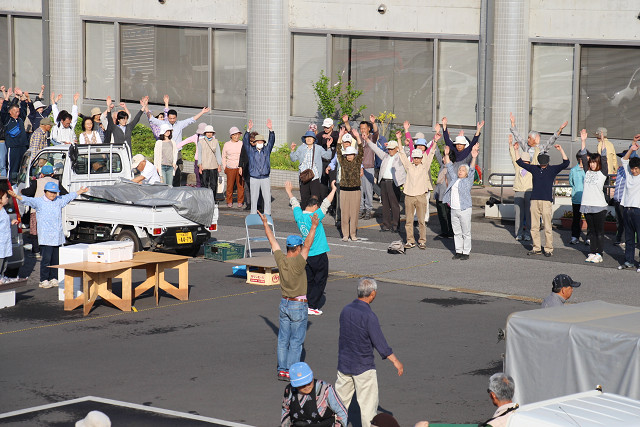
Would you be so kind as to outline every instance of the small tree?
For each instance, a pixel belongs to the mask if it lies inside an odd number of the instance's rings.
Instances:
[[[362,95],[362,91],[356,89],[350,79],[343,88],[342,76],[338,73],[336,83],[332,85],[328,76],[322,70],[318,81],[312,83],[318,107],[318,110],[322,117],[329,117],[335,119],[339,118],[345,114],[354,119],[359,117],[361,112],[366,108],[366,105],[356,106],[357,98]]]

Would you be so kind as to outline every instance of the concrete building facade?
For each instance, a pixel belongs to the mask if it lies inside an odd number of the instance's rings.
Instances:
[[[230,126],[242,128],[250,118],[259,132],[266,132],[265,119],[272,118],[279,145],[296,141],[311,123],[321,123],[311,82],[316,81],[322,71],[335,82],[339,76],[364,92],[358,103],[366,106],[363,115],[395,112],[399,127],[406,118],[415,130],[429,131],[445,115],[452,129],[463,129],[470,135],[478,121],[486,120],[482,143],[482,164],[485,174],[513,171],[506,147],[510,112],[514,113],[522,134],[534,129],[546,135],[556,130],[564,120],[570,121],[560,140],[568,153],[576,152],[579,130],[585,127],[591,134],[600,125],[609,129],[609,138],[623,148],[640,129],[640,0],[432,0],[339,0],[112,0],[107,4],[95,0],[0,0],[0,84],[37,93],[44,82],[46,90],[64,94],[63,107],[69,107],[74,91],[81,92],[81,112],[96,106],[103,107],[106,96],[132,103],[149,94],[153,110],[160,111],[164,93],[182,116],[192,115],[206,105],[213,110],[202,119],[214,126],[223,141]]]

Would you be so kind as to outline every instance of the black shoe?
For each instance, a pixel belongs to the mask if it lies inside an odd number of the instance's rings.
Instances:
[[[531,256],[532,255],[542,255],[542,251],[536,251],[532,250],[527,252],[527,255]]]
[[[457,253],[451,258],[454,260],[460,259],[462,258],[462,254],[461,253]]]
[[[470,258],[468,254],[462,254],[460,258],[460,260],[468,260]]]
[[[383,226],[382,228],[381,226],[380,232],[387,232],[391,230],[390,228]]]
[[[392,226],[390,229],[390,231],[394,233],[398,232],[398,227],[396,227]]]
[[[547,257],[551,257],[553,254],[553,252],[544,252],[544,256]]]
[[[363,218],[364,220],[368,220],[371,219],[372,215],[371,216],[371,211],[366,211],[366,212]]]

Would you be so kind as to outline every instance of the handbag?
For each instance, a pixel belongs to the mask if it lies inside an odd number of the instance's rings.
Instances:
[[[316,149],[314,144],[312,156],[312,161],[311,165],[312,167],[301,172],[299,178],[301,183],[306,184],[312,180],[313,180],[314,176],[313,170],[315,153]]]

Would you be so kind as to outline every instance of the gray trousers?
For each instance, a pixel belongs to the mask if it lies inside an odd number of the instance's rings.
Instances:
[[[364,173],[361,178],[361,189],[362,193],[360,205],[360,211],[369,211],[373,210],[372,204],[373,198],[374,172],[374,168],[365,168]]]
[[[251,177],[250,179],[251,197],[251,214],[257,214],[257,206],[259,197],[261,193],[263,198],[264,204],[264,214],[271,215],[271,204],[270,181],[270,177],[260,179]]]
[[[454,240],[456,253],[468,255],[471,250],[471,220],[472,208],[468,208],[464,210],[456,209],[451,209],[451,215],[452,227],[454,235]]]
[[[523,192],[515,192],[514,202],[515,216],[515,228],[516,236],[521,236],[530,235],[531,225],[530,206],[531,190]]]

